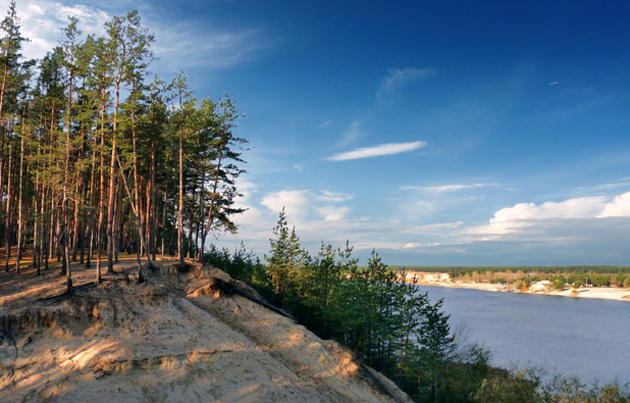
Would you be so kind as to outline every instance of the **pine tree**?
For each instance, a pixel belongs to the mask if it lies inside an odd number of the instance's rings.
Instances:
[[[271,230],[276,239],[270,239],[270,250],[269,255],[265,255],[268,265],[269,274],[272,280],[272,285],[274,293],[281,296],[288,296],[292,289],[292,278],[302,256],[302,252],[300,248],[299,240],[294,227],[289,231],[285,210],[284,208],[280,211],[277,225]]]
[[[96,248],[96,281],[101,282],[101,254],[107,237],[108,272],[113,272],[113,264],[121,250],[136,250],[140,267],[142,254],[155,258],[159,236],[162,241],[162,252],[166,252],[176,227],[178,256],[182,260],[184,249],[202,259],[206,236],[212,231],[237,231],[232,216],[244,210],[234,206],[238,193],[235,180],[243,171],[240,145],[246,141],[233,135],[234,122],[241,116],[227,96],[214,103],[209,97],[197,104],[182,72],[170,87],[157,78],[149,87],[144,82],[151,57],[150,46],[154,39],[142,26],[137,10],[106,22],[104,37],[89,35],[82,42],[77,19],[71,17],[59,47],[53,49],[38,63],[22,62],[20,52],[22,42],[15,2],[11,1],[6,18],[0,22],[0,208],[0,243],[6,244],[5,268],[8,272],[13,245],[18,244],[16,272],[22,268],[22,252],[30,247],[33,252],[33,266],[38,274],[49,267],[49,260],[56,255],[66,279],[67,292],[72,292],[72,261],[90,264]],[[168,107],[174,97],[179,103],[179,108]]]
[[[202,205],[202,212],[206,210],[206,196],[205,189],[206,175],[209,175],[211,187],[209,206],[207,206],[207,218],[201,229],[202,235],[202,251],[210,231],[218,227],[230,232],[235,232],[237,228],[231,218],[235,215],[242,213],[245,209],[234,207],[236,197],[240,196],[237,191],[235,183],[237,178],[246,171],[236,164],[243,163],[241,151],[235,149],[238,145],[245,144],[247,140],[234,136],[232,130],[235,126],[235,121],[242,116],[237,110],[233,101],[227,95],[220,99],[218,106],[209,99],[202,100],[201,111],[204,117],[202,135],[203,160],[200,164],[202,172],[202,194],[200,198]]]
[[[181,70],[173,83],[172,87],[176,94],[178,102],[178,116],[177,125],[178,139],[179,183],[178,187],[177,230],[177,256],[181,263],[184,261],[184,236],[183,227],[184,195],[185,191],[184,184],[184,174],[185,157],[184,148],[186,145],[185,137],[186,131],[185,118],[184,120],[186,102],[190,102],[189,96],[191,92],[186,82],[187,78]]]
[[[12,143],[13,119],[5,115],[11,114],[17,111],[17,98],[20,85],[20,77],[19,72],[22,43],[26,40],[21,35],[19,21],[16,10],[16,4],[14,0],[10,2],[6,17],[0,23],[0,32],[2,36],[0,40],[0,67],[2,74],[0,90],[0,199],[5,200],[3,193],[4,178],[6,177],[7,183],[5,233],[6,254],[5,271],[9,271],[9,260],[11,253],[11,213],[12,183],[11,173],[13,162],[11,153],[15,150]],[[5,173],[7,155],[9,162]],[[8,148],[8,154],[4,154],[6,145]]]
[[[69,206],[70,194],[70,176],[74,168],[71,164],[72,143],[73,109],[73,80],[75,75],[76,65],[75,66],[77,49],[80,45],[77,42],[78,36],[82,33],[77,29],[78,20],[74,17],[70,17],[70,23],[65,30],[66,38],[64,45],[64,60],[68,79],[66,115],[67,113],[65,144],[64,148],[65,160],[64,164],[62,209],[63,219],[62,239],[64,264],[66,269],[67,278],[66,282],[67,288],[67,292],[71,293],[73,288],[71,272],[71,263],[69,250],[70,226],[70,210]]]

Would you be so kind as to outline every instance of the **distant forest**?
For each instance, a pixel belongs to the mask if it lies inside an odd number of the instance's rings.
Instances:
[[[630,273],[630,266],[602,265],[572,265],[568,266],[390,266],[396,270],[413,271],[439,273],[452,273],[456,274],[477,272],[481,273],[486,272],[493,272],[520,271],[534,273],[586,273],[590,272],[603,274],[626,273]]]
[[[518,284],[520,288],[526,288],[534,282],[545,280],[555,283],[560,290],[567,284],[577,287],[584,286],[607,287],[621,287],[630,288],[630,266],[621,266],[604,265],[600,266],[498,266],[482,267],[472,266],[468,267],[428,266],[392,266],[393,270],[413,272],[411,271],[439,273],[448,273],[452,280],[467,283],[487,283]]]
[[[77,18],[71,16],[58,45],[41,60],[24,60],[21,53],[23,45],[29,39],[22,36],[15,1],[11,1],[0,27],[0,242],[4,249],[4,270],[20,272],[25,253],[32,254],[32,263],[38,274],[55,258],[62,261],[62,271],[67,277],[67,290],[72,291],[72,265],[78,262],[89,267],[95,259],[95,279],[100,282],[105,258],[108,272],[112,271],[120,251],[135,252],[140,266],[142,256],[154,260],[157,253],[203,259],[203,246],[211,231],[236,231],[232,216],[243,211],[233,206],[236,195],[235,179],[243,172],[241,154],[245,139],[233,135],[236,122],[241,116],[230,97],[195,99],[182,71],[169,83],[150,73],[149,64],[154,58],[151,48],[154,38],[143,26],[136,10],[105,22],[105,34],[101,37],[80,32]]]

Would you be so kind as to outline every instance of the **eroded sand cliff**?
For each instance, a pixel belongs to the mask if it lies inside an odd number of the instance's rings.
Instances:
[[[162,261],[144,270],[146,281],[138,282],[138,269],[130,265],[118,267],[118,274],[106,276],[102,285],[89,284],[93,271],[80,270],[75,273],[75,284],[80,284],[72,297],[60,296],[64,289],[63,280],[54,273],[47,273],[37,278],[27,273],[16,276],[2,275],[0,286],[0,401],[105,401],[200,402],[223,401],[275,402],[280,401],[309,402],[342,401],[408,401],[407,396],[381,375],[356,363],[349,352],[334,342],[321,340],[302,326],[255,301],[259,297],[247,285],[236,282],[221,271],[188,264]]]

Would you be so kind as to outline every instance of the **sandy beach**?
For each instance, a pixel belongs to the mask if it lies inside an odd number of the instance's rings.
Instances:
[[[630,302],[630,289],[626,288],[598,287],[582,287],[575,289],[569,286],[562,290],[558,290],[550,289],[543,284],[533,283],[526,293],[531,294],[580,298],[588,298],[624,301]],[[452,281],[448,273],[416,272],[416,271],[406,273],[406,282],[413,282],[414,277],[417,277],[417,283],[421,285],[457,288],[464,288],[495,292],[510,292],[521,293],[511,285],[486,283],[466,283],[459,281]]]

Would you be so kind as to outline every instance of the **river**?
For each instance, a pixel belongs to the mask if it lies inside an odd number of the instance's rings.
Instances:
[[[577,375],[584,381],[598,380],[603,383],[618,380],[620,384],[630,383],[630,302],[496,292],[432,286],[419,286],[428,293],[431,300],[444,299],[443,311],[451,315],[450,323],[452,331],[464,327],[468,342],[478,342],[492,352],[492,364],[508,368],[513,364],[519,367],[534,366],[555,369],[565,375]]]

